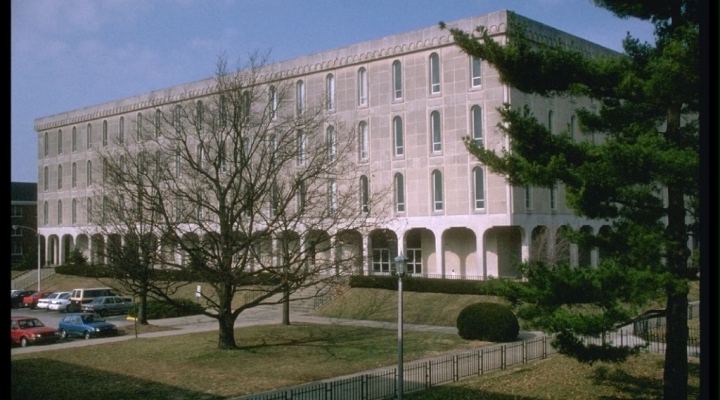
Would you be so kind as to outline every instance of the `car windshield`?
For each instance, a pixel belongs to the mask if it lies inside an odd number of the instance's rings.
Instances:
[[[43,323],[37,319],[29,319],[25,320],[20,320],[18,321],[18,325],[22,328],[45,327]]]
[[[82,318],[83,322],[86,323],[101,322],[105,322],[105,320],[101,317],[97,315],[83,315]]]
[[[66,293],[61,295],[57,298],[60,299],[69,299],[70,297],[70,293]]]

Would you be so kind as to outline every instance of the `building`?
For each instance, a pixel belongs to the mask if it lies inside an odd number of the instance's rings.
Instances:
[[[19,267],[26,268],[35,268],[37,265],[37,238],[36,234],[37,226],[37,211],[38,207],[37,196],[37,184],[29,182],[11,182],[11,268],[15,269]]]
[[[520,107],[527,106],[555,132],[570,131],[577,140],[603,140],[580,133],[573,111],[581,107],[598,109],[588,98],[547,98],[526,94],[500,83],[497,72],[482,60],[470,58],[454,45],[450,33],[435,26],[270,64],[263,83],[284,82],[297,86],[298,105],[327,99],[327,114],[360,132],[357,167],[375,170],[371,190],[379,185],[393,186],[393,223],[371,232],[353,232],[364,258],[357,273],[388,273],[392,259],[401,252],[409,258],[409,272],[431,276],[479,278],[517,275],[513,263],[556,248],[564,225],[602,235],[604,222],[577,218],[566,205],[563,188],[509,187],[504,178],[490,173],[467,153],[462,138],[468,136],[488,147],[498,150],[509,145],[496,126],[501,121],[496,109],[505,103]],[[89,223],[85,211],[87,201],[95,195],[93,180],[100,172],[97,151],[113,145],[107,136],[125,135],[125,127],[183,101],[201,100],[213,86],[212,78],[37,119],[35,125],[38,143],[38,226],[43,239],[44,257],[51,266],[61,264],[74,247],[86,253],[93,262],[98,262],[92,249],[103,245],[108,239],[87,233]],[[524,23],[535,40],[548,43],[561,41],[590,54],[607,53],[611,50],[518,15],[516,20]],[[509,20],[506,10],[446,24],[469,31],[482,24],[499,40],[503,40]],[[569,245],[560,255],[575,265],[588,266],[597,265],[598,251]]]

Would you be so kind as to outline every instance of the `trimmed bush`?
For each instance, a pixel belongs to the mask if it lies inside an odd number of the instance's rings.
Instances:
[[[176,307],[168,303],[155,300],[148,300],[147,307],[147,319],[159,319],[180,317],[200,314],[204,311],[204,307],[192,300],[188,299],[176,299],[183,306],[180,308]],[[135,317],[136,309],[131,309],[128,314],[130,317]]]
[[[509,307],[498,303],[475,303],[464,308],[460,313],[457,319],[457,326],[459,335],[464,339],[469,340],[481,340],[495,342],[507,342],[516,340],[519,333],[519,325],[518,320]]]
[[[505,279],[471,280],[443,279],[438,279],[418,277],[405,277],[403,280],[403,290],[410,292],[443,293],[447,294],[494,295],[501,295],[505,289]],[[397,290],[398,286],[398,278],[395,276],[381,275],[352,275],[349,280],[350,287],[357,288],[368,288],[392,290]]]

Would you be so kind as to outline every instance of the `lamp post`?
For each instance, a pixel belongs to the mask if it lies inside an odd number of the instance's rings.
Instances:
[[[407,260],[401,252],[399,256],[394,259],[396,267],[396,271],[398,278],[398,357],[397,380],[397,399],[402,400],[404,392],[404,382],[403,359],[403,297],[402,278],[406,272],[406,264]]]
[[[41,242],[39,233],[34,229],[26,226],[16,225],[12,225],[13,229],[22,228],[29,230],[35,233],[37,238],[37,291],[40,292],[41,288]]]

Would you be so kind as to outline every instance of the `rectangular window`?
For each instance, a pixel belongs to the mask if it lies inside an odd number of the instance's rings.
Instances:
[[[18,226],[14,226],[12,227],[11,236],[22,236],[22,227]]]
[[[481,86],[482,81],[481,74],[481,61],[479,58],[472,56],[471,59],[471,85],[474,87]]]
[[[478,167],[473,170],[474,180],[474,195],[475,209],[481,209],[485,208],[484,197],[484,172],[482,168]]]
[[[103,121],[103,125],[102,140],[103,147],[106,147],[108,143],[108,128],[107,121]]]
[[[20,217],[23,215],[22,211],[22,207],[18,205],[12,205],[11,208],[11,216],[16,217]]]
[[[304,82],[301,80],[296,83],[296,100],[297,116],[302,115],[305,111],[305,89]]]
[[[433,175],[433,203],[434,211],[443,211],[443,189],[442,174],[438,171],[434,171],[432,177]]]
[[[421,249],[411,249],[409,248],[406,250],[407,254],[407,273],[414,274],[422,274],[422,258]]]
[[[404,137],[403,132],[402,117],[395,117],[393,123],[395,151],[395,156],[402,156],[404,153]]]
[[[405,204],[404,183],[404,179],[403,175],[399,173],[395,175],[395,192],[396,212],[405,212]]]
[[[389,273],[391,264],[390,253],[389,249],[383,248],[373,248],[373,255],[372,262],[373,272],[382,273]]]
[[[275,86],[270,86],[269,91],[270,116],[271,120],[277,120],[277,114],[278,102],[276,90]],[[224,126],[224,121],[222,121],[220,125]],[[222,119],[222,110],[221,113],[221,121]],[[225,98],[221,98],[221,100],[223,99]]]
[[[326,79],[326,92],[327,110],[335,110],[335,79],[333,75],[329,74]]]
[[[76,152],[77,150],[77,131],[76,127],[73,127],[72,130],[72,136],[71,140],[72,146],[72,152]]]
[[[550,188],[550,206],[551,210],[555,210],[557,209],[556,198],[556,186],[554,186]]]
[[[296,142],[297,150],[297,166],[301,166],[305,165],[306,161],[306,141],[304,133],[301,129],[297,133],[297,138]]]
[[[59,130],[57,140],[58,138],[57,148],[58,154],[62,154],[63,150],[63,139],[62,130]]]
[[[473,106],[471,111],[472,117],[472,133],[474,142],[479,146],[483,146],[483,130],[482,113],[482,109],[478,106]]]
[[[11,255],[18,256],[22,255],[22,242],[20,241],[12,241],[11,251]]]
[[[364,121],[359,124],[359,149],[360,161],[367,161],[369,154],[369,141],[367,125]]]
[[[89,150],[92,148],[92,141],[93,143],[92,134],[92,128],[91,124],[87,124],[86,129],[86,149]]]
[[[432,145],[432,151],[435,153],[442,151],[442,140],[441,125],[440,116],[439,112],[436,111],[431,114]]]
[[[529,210],[532,209],[532,191],[531,186],[527,185],[524,187],[525,195],[525,208]]]

